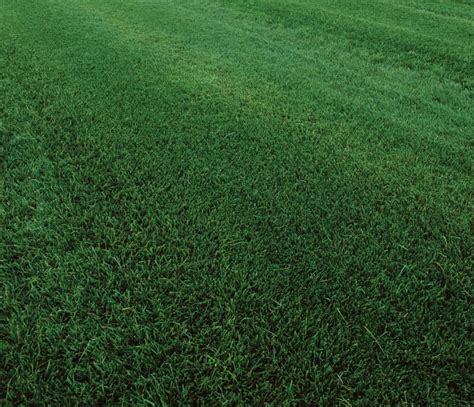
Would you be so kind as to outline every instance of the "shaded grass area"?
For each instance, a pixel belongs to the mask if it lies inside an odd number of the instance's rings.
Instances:
[[[3,0],[0,9],[2,179],[2,397],[9,404],[228,404],[321,405],[416,404],[467,405],[473,402],[470,381],[472,354],[472,140],[473,6],[463,2],[381,1],[376,2],[279,0],[113,1]]]

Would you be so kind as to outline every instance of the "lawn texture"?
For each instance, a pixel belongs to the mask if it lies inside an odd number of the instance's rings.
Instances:
[[[0,0],[0,14],[1,260],[0,403],[4,405],[346,405],[473,405],[472,378],[473,342],[473,150],[474,6],[472,1],[364,0]]]

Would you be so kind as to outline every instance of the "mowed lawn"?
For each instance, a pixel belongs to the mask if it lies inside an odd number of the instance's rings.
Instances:
[[[423,405],[472,406],[473,317],[474,5],[468,0],[0,0],[0,125],[2,165],[0,405],[301,405],[316,406]]]

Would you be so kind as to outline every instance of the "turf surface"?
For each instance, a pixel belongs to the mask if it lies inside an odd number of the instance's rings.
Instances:
[[[6,405],[194,404],[207,405],[413,405],[472,405],[473,148],[474,6],[470,0],[140,0],[1,0],[0,5],[0,123],[2,161],[1,350],[0,395]]]

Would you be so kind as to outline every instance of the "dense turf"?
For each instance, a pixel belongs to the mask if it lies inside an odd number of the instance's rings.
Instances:
[[[472,403],[472,280],[473,102],[474,5],[469,1],[413,0],[0,0],[0,123],[2,158],[2,201],[1,396],[7,404],[199,404],[350,405],[402,404],[465,405]]]

